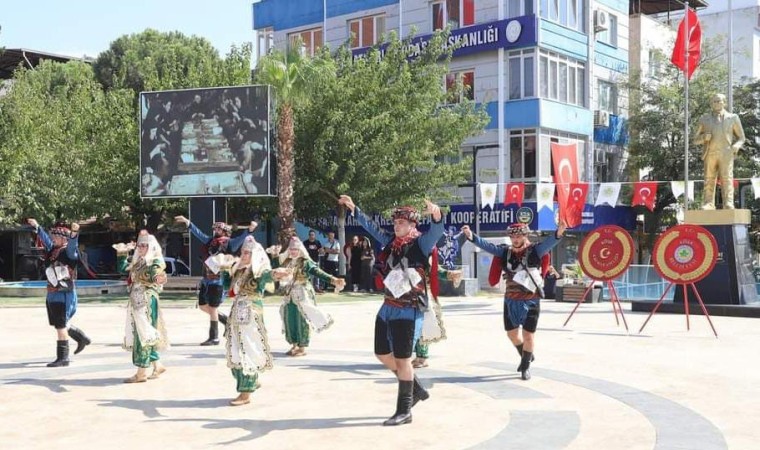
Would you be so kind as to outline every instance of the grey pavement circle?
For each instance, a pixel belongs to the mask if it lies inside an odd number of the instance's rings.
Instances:
[[[642,414],[652,425],[656,433],[655,450],[672,450],[697,447],[701,450],[724,450],[728,448],[724,436],[714,424],[693,410],[663,397],[628,386],[604,380],[551,369],[532,368],[533,374],[553,381],[575,385],[619,401]],[[565,448],[580,434],[580,418],[575,411],[510,411],[511,419],[508,425],[493,437],[471,448],[480,450],[493,449],[514,449],[529,450]],[[423,384],[453,383],[498,400],[550,398],[545,394],[537,391],[522,382],[512,384],[507,381],[519,379],[512,366],[502,362],[488,361],[477,365],[503,372],[504,375],[473,375],[459,372],[427,368],[419,373],[424,377]],[[124,363],[79,366],[73,365],[64,369],[42,369],[37,371],[14,373],[0,376],[0,384],[25,384],[43,386],[54,392],[65,392],[67,385],[86,385],[97,386],[120,381],[115,379],[97,380],[66,380],[64,377],[96,372],[129,369],[131,365],[126,357]],[[283,358],[276,352],[277,365],[339,373],[350,373],[361,377],[386,372],[378,363],[302,358]],[[204,354],[201,359],[193,346],[172,350],[171,355],[183,357],[169,359],[171,366],[198,366],[214,364],[213,359],[224,359],[222,354]],[[310,354],[367,356],[369,352],[355,351],[328,351],[310,350]],[[143,410],[148,417],[162,417],[153,405]],[[223,405],[214,401],[204,407],[214,407]],[[97,355],[101,357],[115,356],[116,352]],[[17,364],[22,367],[30,363],[26,360]],[[130,409],[144,409],[134,403]],[[375,382],[393,382],[389,380],[374,379]],[[126,406],[102,403],[101,406]]]

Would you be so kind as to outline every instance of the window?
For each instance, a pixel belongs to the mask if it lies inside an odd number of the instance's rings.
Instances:
[[[545,19],[552,21],[569,28],[585,33],[586,31],[586,23],[585,23],[587,3],[583,0],[540,0],[540,16]]]
[[[507,171],[511,180],[531,179],[536,177],[537,158],[536,149],[536,134],[534,129],[528,129],[526,130],[514,130],[510,131],[509,152],[510,157],[508,162],[509,166]]]
[[[608,14],[609,20],[609,25],[607,30],[601,31],[596,34],[596,39],[598,42],[602,42],[617,48],[617,17],[612,14]]]
[[[382,36],[385,32],[385,15],[378,15],[376,16],[371,16],[349,21],[348,23],[350,42],[351,48],[356,48],[372,46],[380,42]]]
[[[534,69],[535,51],[532,49],[522,51],[510,52],[508,57],[509,95],[510,100],[518,99],[535,96]]]
[[[547,98],[565,103],[581,106],[585,106],[585,64],[577,60],[554,53],[542,50],[539,57],[538,71],[539,75],[539,90],[541,98]]]
[[[533,15],[533,0],[509,0],[508,4],[508,8],[507,17],[516,17],[526,15]]]
[[[617,88],[615,84],[604,80],[597,80],[597,89],[598,109],[617,115],[618,114],[617,95]]]
[[[274,32],[272,28],[266,28],[257,32],[258,43],[257,50],[257,60],[264,56],[270,53],[274,47]]]
[[[449,24],[454,29],[475,24],[474,15],[474,0],[440,0],[431,3],[432,19],[432,27],[433,31],[444,29]]]
[[[288,40],[290,48],[295,48],[300,45],[300,49],[303,56],[313,56],[318,49],[322,47],[323,43],[322,28],[314,28],[316,29],[307,30],[289,34],[288,36]]]
[[[464,100],[474,100],[474,71],[468,71],[451,72],[445,76],[445,86],[448,97],[447,101],[449,104],[458,103]],[[458,89],[461,84],[461,91]]]
[[[654,79],[658,79],[662,72],[662,65],[664,58],[663,54],[657,50],[650,49],[648,52],[648,76]]]

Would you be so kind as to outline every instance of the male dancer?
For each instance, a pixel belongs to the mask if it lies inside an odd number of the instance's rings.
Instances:
[[[46,304],[49,324],[55,328],[57,333],[56,360],[46,365],[50,367],[60,367],[69,365],[69,336],[77,342],[76,355],[92,342],[81,330],[68,323],[76,312],[78,302],[75,284],[77,276],[76,264],[79,260],[78,241],[79,224],[73,223],[69,229],[64,223],[58,222],[47,234],[34,218],[28,218],[27,223],[34,228],[46,252],[45,259],[47,286]]]
[[[529,370],[534,350],[534,336],[539,318],[543,279],[540,270],[542,263],[542,257],[550,252],[552,248],[558,244],[567,226],[562,221],[554,235],[537,244],[531,243],[526,235],[530,232],[528,224],[517,223],[510,226],[507,231],[512,245],[497,245],[490,243],[473,233],[468,225],[462,226],[462,231],[468,240],[480,248],[500,259],[501,268],[506,280],[503,319],[508,338],[516,348],[521,357],[521,362],[517,369],[523,380],[529,380],[531,376]],[[520,327],[522,327],[522,336],[520,336]]]
[[[218,312],[218,307],[222,304],[224,292],[220,268],[215,265],[210,257],[219,254],[231,254],[237,252],[243,243],[246,237],[252,234],[257,226],[257,222],[251,221],[247,231],[234,238],[230,237],[232,230],[231,226],[223,222],[215,222],[212,226],[212,238],[207,235],[183,216],[176,216],[175,221],[184,224],[192,234],[204,244],[204,266],[203,277],[199,288],[198,303],[201,310],[209,315],[210,319],[209,335],[208,339],[199,345],[204,346],[219,345],[218,330],[218,324],[220,320],[226,327],[227,323],[227,315]]]
[[[349,196],[341,195],[339,202],[350,210],[359,222],[383,247],[375,265],[375,270],[383,276],[384,302],[377,315],[375,325],[375,355],[385,366],[396,374],[398,381],[396,413],[382,424],[389,426],[412,423],[411,408],[420,400],[425,400],[430,396],[414,374],[411,357],[416,342],[421,336],[424,311],[428,308],[427,282],[429,267],[428,258],[435,244],[444,232],[441,211],[438,206],[426,200],[426,212],[432,215],[430,230],[422,235],[416,228],[420,218],[419,212],[410,206],[398,207],[392,213],[395,234],[391,235],[380,229],[362,213]]]

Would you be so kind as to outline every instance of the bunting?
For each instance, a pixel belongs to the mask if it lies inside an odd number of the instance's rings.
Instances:
[[[608,183],[602,183],[600,186],[598,195],[594,206],[599,206],[604,204],[608,204],[610,206],[615,207],[618,199],[621,188],[621,183],[617,182],[612,182]]]
[[[634,185],[634,191],[631,206],[641,205],[645,206],[651,211],[653,211],[656,197],[657,187],[657,182],[636,182]]]
[[[510,204],[516,204],[521,207],[524,199],[525,182],[511,182],[506,185],[504,203],[505,207]]]
[[[481,207],[487,206],[493,210],[494,204],[495,206],[497,187],[497,183],[480,183],[481,203]]]

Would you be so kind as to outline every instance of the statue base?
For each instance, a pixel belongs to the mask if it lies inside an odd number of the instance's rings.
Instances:
[[[712,272],[702,280],[695,284],[705,304],[722,305],[740,305],[755,304],[759,301],[757,293],[756,284],[751,268],[751,257],[748,227],[751,219],[750,209],[720,209],[718,210],[694,210],[685,212],[685,223],[703,226],[714,236],[717,242],[718,252],[717,262]],[[683,289],[675,289],[674,303],[683,303]],[[697,299],[692,290],[687,289],[687,301],[697,303]]]

